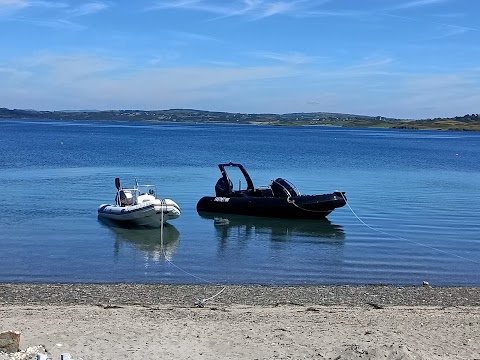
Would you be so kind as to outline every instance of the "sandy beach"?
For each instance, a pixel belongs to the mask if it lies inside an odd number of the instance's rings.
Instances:
[[[50,359],[60,359],[61,354],[69,353],[72,359],[332,359],[480,359],[480,288],[451,287],[439,288],[426,286],[410,287],[376,286],[308,286],[304,287],[164,285],[97,284],[0,284],[0,331],[12,330],[21,332],[20,352],[15,354],[1,354],[0,359],[32,359],[37,352],[46,350]]]

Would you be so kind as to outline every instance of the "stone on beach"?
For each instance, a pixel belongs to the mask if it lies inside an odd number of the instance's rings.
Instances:
[[[14,331],[5,331],[0,333],[0,351],[6,352],[9,353],[18,352],[20,348],[20,332]]]

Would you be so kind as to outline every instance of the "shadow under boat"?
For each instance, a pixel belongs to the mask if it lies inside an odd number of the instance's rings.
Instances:
[[[163,228],[144,227],[140,226],[128,225],[106,219],[98,219],[99,223],[110,230],[115,235],[115,255],[119,253],[122,244],[130,244],[138,251],[144,254],[153,261],[170,260],[175,252],[178,246],[180,234],[176,227],[168,223],[164,223]]]
[[[215,213],[207,212],[198,212],[201,218],[213,221],[213,225],[224,241],[232,231],[244,230],[246,236],[262,233],[267,233],[271,235],[273,241],[283,241],[295,238],[300,238],[321,243],[328,243],[337,244],[345,239],[345,233],[342,226],[334,224],[328,219],[315,220],[289,219],[260,217],[232,214]]]

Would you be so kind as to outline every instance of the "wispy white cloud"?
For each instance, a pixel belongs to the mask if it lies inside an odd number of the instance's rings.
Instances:
[[[342,65],[331,64],[327,67],[325,65],[315,71],[314,77],[324,79],[340,79],[367,78],[379,75],[382,76],[397,76],[398,73],[394,66],[396,61],[393,58],[376,54],[375,54],[358,59],[352,59]]]
[[[8,105],[23,108],[17,103],[26,99],[32,104],[27,107],[34,107],[44,99],[45,94],[49,94],[48,104],[55,109],[82,108],[153,108],[168,108],[174,106],[192,106],[206,99],[213,102],[215,97],[222,96],[222,87],[234,87],[262,80],[288,76],[290,69],[280,66],[234,66],[225,64],[213,66],[175,67],[139,67],[125,59],[104,57],[84,54],[62,54],[45,53],[34,54],[23,60],[19,59],[0,67],[0,72],[7,75],[1,89],[15,89],[15,94],[23,93],[22,98],[14,99],[10,96],[15,105]],[[24,76],[19,82],[19,75]]]
[[[25,8],[29,8],[29,2],[26,0],[0,0],[0,16],[5,16]]]
[[[180,31],[171,30],[167,32],[174,36],[179,38],[193,40],[206,41],[221,42],[221,40],[215,37],[198,33],[195,33]]]
[[[345,76],[336,75],[332,77],[327,72],[319,78],[313,79],[325,86],[311,87],[306,103],[312,111],[326,111],[385,116],[409,119],[415,119],[461,115],[466,113],[477,112],[480,95],[480,90],[478,84],[478,75],[475,80],[475,72],[470,69],[462,73],[426,74],[419,72],[390,73],[376,74],[365,72],[357,71],[355,77],[351,71],[345,68]],[[342,73],[340,67],[336,73]],[[366,99],[376,99],[371,101]]]
[[[223,61],[211,60],[213,61],[208,61],[208,64],[212,64],[210,65],[217,67],[228,67],[233,68],[241,66],[237,63],[233,61]]]
[[[350,69],[370,69],[374,68],[376,69],[385,67],[385,66],[393,63],[393,59],[389,57],[387,57],[376,55],[371,55],[373,56],[369,56],[362,59],[357,63],[351,66]]]
[[[153,10],[176,9],[192,11],[204,12],[209,13],[216,15],[225,15],[233,13],[239,10],[234,10],[231,5],[227,3],[222,6],[216,5],[203,0],[175,0],[171,1],[159,1],[151,6],[145,7],[147,11]]]
[[[62,30],[71,30],[76,31],[85,29],[86,27],[80,24],[71,21],[66,19],[37,19],[24,18],[20,19],[16,19],[16,21],[42,27],[55,29]]]
[[[257,18],[263,18],[272,16],[276,15],[285,14],[289,13],[295,10],[296,6],[299,2],[286,2],[282,1],[280,2],[276,2],[268,3],[264,4],[264,6],[260,11],[260,12],[257,16]]]
[[[402,108],[408,107],[417,112],[416,117],[412,112],[411,117],[416,118],[430,118],[438,116],[450,116],[461,115],[471,112],[475,112],[478,107],[474,105],[480,100],[478,82],[472,80],[470,71],[467,71],[462,74],[445,74],[441,75],[427,74],[411,74],[398,83],[399,95],[392,108],[400,112]]]
[[[413,91],[414,88],[420,92],[424,92],[426,93],[430,92],[434,89],[440,89],[443,91],[449,89],[460,89],[469,87],[469,86],[477,83],[473,80],[471,78],[467,77],[462,74],[440,74],[442,75],[427,74],[423,75],[419,74],[412,77],[406,81],[405,85],[410,87]]]
[[[125,108],[156,109],[179,107],[203,108],[209,110],[221,109],[227,111],[264,112],[326,111],[411,118],[419,118],[454,115],[477,111],[480,98],[478,84],[479,72],[470,69],[460,73],[439,74],[399,73],[388,70],[395,60],[375,54],[348,65],[341,66],[335,65],[323,71],[293,73],[288,66],[237,66],[230,64],[218,64],[211,66],[137,68],[126,59],[79,54],[45,54],[33,54],[23,61],[17,59],[8,64],[0,64],[0,71],[4,86],[0,87],[0,94],[7,107],[49,109],[118,109]],[[278,86],[288,78],[289,86]]]
[[[412,1],[405,2],[397,4],[392,8],[396,9],[403,9],[420,7],[424,6],[433,5],[446,2],[451,0],[414,0]]]
[[[68,3],[63,2],[45,1],[29,1],[29,6],[34,7],[50,9],[64,9],[69,7]]]
[[[154,56],[149,60],[148,60],[147,64],[151,66],[161,66],[165,64],[168,64],[174,61],[180,57],[179,53],[172,51],[165,51],[164,53]]]
[[[16,8],[20,8],[28,6],[29,1],[27,0],[0,0],[0,9],[3,8],[9,8],[11,7]]]
[[[104,10],[108,8],[109,6],[110,5],[104,2],[89,2],[91,3],[86,3],[76,7],[71,8],[67,10],[67,14],[74,17],[83,16],[93,14]]]
[[[256,52],[251,54],[255,55],[254,56],[266,59],[274,60],[283,63],[287,64],[296,65],[305,64],[314,62],[315,58],[299,52],[280,53],[266,52]]]
[[[84,27],[73,23],[69,19],[88,15],[100,12],[110,7],[110,3],[98,1],[88,2],[74,6],[66,2],[49,1],[11,0],[0,0],[0,14],[15,14],[15,17],[10,17],[11,21],[27,22],[39,26],[43,26],[55,28],[72,29],[79,29]]]
[[[4,66],[0,65],[0,73],[4,81],[12,81],[16,82],[20,81],[20,82],[32,75],[31,74],[27,69],[18,68],[13,66]]]
[[[431,26],[432,25],[437,26],[438,35],[428,37],[431,39],[438,39],[463,34],[470,31],[478,31],[480,29],[469,26],[465,26],[440,22],[438,19],[460,19],[466,15],[465,13],[455,12],[433,13],[429,12],[422,15],[412,16],[399,15],[396,10],[419,8],[428,6],[432,6],[452,2],[452,0],[414,0],[398,3],[390,7],[385,8],[378,13],[381,15],[405,20]]]
[[[65,14],[72,16],[80,16],[87,15],[101,11],[108,8],[110,3],[97,1],[83,3],[77,6],[72,6],[66,2],[48,1],[17,0],[0,0],[0,11],[3,9],[16,9],[18,10],[28,8],[33,9],[37,8],[55,10],[63,10]]]
[[[433,37],[430,37],[431,39],[436,38],[436,39],[448,37],[462,34],[466,33],[470,31],[480,31],[480,29],[476,28],[458,25],[437,22],[433,21],[423,18],[422,19],[413,17],[404,16],[388,13],[384,13],[383,16],[391,17],[424,24],[433,25],[437,27],[438,34]]]
[[[147,10],[178,9],[193,11],[203,12],[212,14],[216,20],[228,17],[245,17],[256,20],[278,15],[303,16],[311,11],[312,8],[316,8],[325,3],[333,1],[331,0],[286,0],[282,1],[276,0],[243,0],[225,1],[220,3],[209,0],[175,0],[171,1],[160,1],[153,5],[147,8]]]
[[[365,10],[349,9],[345,7],[335,7],[335,0],[238,0],[226,1],[204,0],[173,0],[169,1],[159,1],[145,10],[157,10],[174,9],[188,11],[194,11],[208,13],[214,16],[209,20],[217,20],[232,17],[241,17],[250,20],[259,20],[270,17],[283,15],[297,18],[320,17],[354,17],[371,16],[372,12]],[[431,1],[446,1],[444,0],[428,0]],[[325,5],[333,5],[328,7]]]
[[[80,30],[86,27],[75,23],[69,19],[77,15],[85,15],[94,11],[99,11],[99,3],[90,3],[84,4],[76,8],[72,8],[69,4],[64,2],[50,1],[11,0],[0,0],[0,15],[3,10],[9,10],[8,14],[15,14],[15,17],[9,17],[8,20],[32,25],[57,29]]]
[[[64,83],[68,84],[76,81],[80,81],[93,76],[99,76],[125,67],[125,63],[120,59],[108,58],[87,54],[58,54],[45,52],[34,54],[29,58],[18,62],[25,69],[33,71],[43,69],[39,74],[45,75],[44,81],[56,83]]]
[[[464,13],[434,13],[430,15],[435,18],[448,19],[457,19],[464,18],[468,15]]]
[[[445,25],[441,28],[443,28],[444,32],[441,37],[447,37],[459,35],[471,31],[479,31],[476,29],[468,28],[460,26],[450,25]]]
[[[309,9],[296,14],[297,17],[350,17],[350,18],[366,16],[371,16],[372,13],[367,11],[353,10],[344,9],[342,10],[335,10],[313,9]]]

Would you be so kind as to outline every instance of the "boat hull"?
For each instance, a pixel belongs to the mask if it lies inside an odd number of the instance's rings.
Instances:
[[[98,209],[98,214],[99,218],[141,226],[158,227],[167,221],[175,219],[180,216],[180,208],[173,200],[167,199],[154,199],[156,200],[146,201],[136,205],[127,206],[123,206],[108,204],[102,204]]]
[[[323,219],[335,209],[344,206],[346,202],[345,196],[339,192],[319,195],[303,195],[292,197],[257,197],[253,196],[235,197],[212,197],[208,196],[201,198],[197,204],[197,212],[210,212],[234,214],[269,217],[300,219]]]

